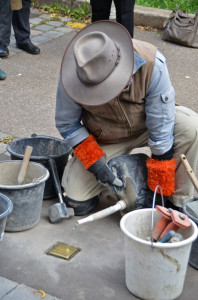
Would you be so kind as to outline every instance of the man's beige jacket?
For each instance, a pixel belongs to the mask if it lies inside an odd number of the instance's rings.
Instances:
[[[18,10],[22,8],[22,0],[10,0],[11,4],[11,9],[14,10]]]

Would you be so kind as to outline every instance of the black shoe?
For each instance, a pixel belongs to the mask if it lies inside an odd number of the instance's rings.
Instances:
[[[17,44],[17,48],[21,49],[30,54],[35,54],[35,55],[40,53],[40,49],[38,47],[31,43],[31,41],[28,41],[28,42],[20,44]]]
[[[9,51],[7,46],[5,44],[4,46],[0,46],[0,57],[5,57],[9,56]]]

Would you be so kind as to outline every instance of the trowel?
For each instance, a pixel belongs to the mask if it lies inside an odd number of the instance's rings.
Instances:
[[[114,158],[109,161],[108,165],[112,171],[118,178],[122,180],[123,184],[122,188],[113,186],[113,191],[116,195],[119,200],[116,204],[82,219],[77,221],[78,225],[85,223],[90,222],[101,219],[114,213],[118,211],[122,211],[126,212],[134,210],[144,206],[146,201],[148,197],[147,174],[146,161],[148,156],[142,153],[138,154],[135,154],[119,156]]]

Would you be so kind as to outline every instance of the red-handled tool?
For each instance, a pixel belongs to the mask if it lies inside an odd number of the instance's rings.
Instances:
[[[172,209],[168,209],[168,208],[162,206],[156,205],[156,209],[162,216],[158,222],[157,223],[153,231],[152,235],[153,239],[157,241],[162,233],[170,222],[171,220],[171,215]]]
[[[184,214],[176,210],[174,210],[171,212],[171,216],[172,220],[167,226],[160,236],[160,240],[171,230],[172,230],[176,232],[180,229],[178,228],[187,228],[191,226],[191,223],[187,215]]]

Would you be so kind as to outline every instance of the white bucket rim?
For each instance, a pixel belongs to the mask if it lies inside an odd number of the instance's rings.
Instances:
[[[191,243],[197,238],[198,234],[198,230],[197,226],[194,221],[193,221],[189,218],[190,221],[194,231],[192,235],[188,238],[182,241],[174,243],[164,243],[147,241],[137,237],[129,232],[125,227],[125,223],[126,219],[134,214],[151,211],[154,210],[151,208],[147,208],[143,209],[136,210],[129,212],[122,217],[120,222],[120,226],[123,233],[131,239],[134,240],[139,243],[156,248],[177,248],[182,247],[190,243]]]
[[[32,165],[36,165],[38,166],[45,171],[45,174],[39,178],[38,177],[38,181],[33,182],[20,185],[4,185],[0,184],[0,189],[10,190],[11,189],[21,189],[33,187],[40,184],[44,183],[49,177],[50,175],[48,169],[45,167],[40,163],[29,161],[29,164]],[[3,160],[5,161],[1,161],[0,164],[7,163],[22,163],[22,160]]]

